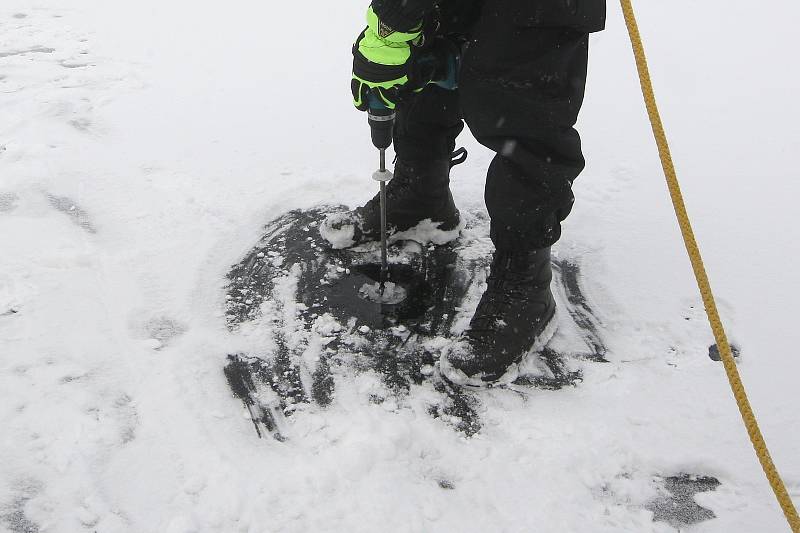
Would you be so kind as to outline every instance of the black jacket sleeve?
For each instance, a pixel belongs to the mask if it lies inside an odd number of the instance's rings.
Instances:
[[[417,28],[427,12],[431,10],[437,0],[373,0],[371,5],[373,10],[381,21],[393,29],[403,32],[408,32]]]

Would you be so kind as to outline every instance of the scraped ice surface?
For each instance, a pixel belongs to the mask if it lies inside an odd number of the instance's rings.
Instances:
[[[388,280],[384,285],[383,293],[381,293],[379,281],[373,284],[364,284],[359,290],[359,295],[363,298],[376,303],[387,304],[391,305],[400,303],[406,299],[407,295],[407,291],[401,286]]]

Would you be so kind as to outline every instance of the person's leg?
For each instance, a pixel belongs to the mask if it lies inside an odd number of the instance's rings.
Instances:
[[[491,221],[491,236],[496,249],[485,291],[462,340],[442,358],[442,370],[452,378],[494,381],[502,377],[533,348],[541,347],[547,340],[555,310],[551,287],[550,246],[560,238],[560,224],[570,212],[573,203],[572,182],[584,167],[579,136],[573,127],[583,100],[586,72],[588,34],[574,29],[542,25],[540,19],[517,16],[520,9],[536,11],[538,3],[533,0],[488,0],[466,52],[460,78],[461,105],[466,122],[476,139],[496,152],[487,174],[485,198]],[[536,27],[520,25],[520,20],[536,20]]]
[[[446,90],[434,85],[430,85],[422,91],[414,95],[398,105],[393,134],[394,149],[398,160],[418,163],[440,159],[449,159],[455,147],[455,140],[463,129],[458,90]]]
[[[424,238],[441,245],[459,236],[460,214],[454,203],[449,186],[451,159],[456,137],[464,127],[460,116],[457,91],[450,91],[434,86],[429,86],[397,106],[393,137],[397,157],[394,168],[394,177],[386,186],[387,207],[386,218],[390,237],[412,229],[424,222]],[[352,246],[380,239],[380,196],[376,195],[365,204],[351,211],[329,215],[322,227],[323,235],[338,246]]]
[[[458,101],[458,93],[433,86],[429,86],[397,106],[393,135],[396,158],[393,179],[386,185],[387,207],[387,227],[390,236],[413,229],[426,220],[431,221],[425,232],[426,237],[439,244],[455,239],[459,235],[460,215],[454,203],[449,186],[450,164],[456,138],[463,128]],[[376,195],[365,204],[350,211],[329,215],[321,229],[326,239],[340,247],[353,246],[380,239],[381,225],[380,196]]]
[[[488,170],[485,197],[492,224],[492,238],[497,248],[518,250],[544,248],[559,240],[561,232],[560,224],[569,214],[573,204],[572,183],[585,166],[579,136],[574,127],[583,99],[586,75],[588,34],[565,28],[544,28],[520,26],[501,11],[487,9],[466,52],[461,75],[460,87],[463,112],[468,125],[477,140],[497,153]]]

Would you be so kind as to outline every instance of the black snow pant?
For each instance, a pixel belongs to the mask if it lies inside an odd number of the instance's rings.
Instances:
[[[580,24],[554,25],[538,16],[537,6],[554,0],[451,0],[441,4],[442,33],[464,38],[467,42],[458,81],[458,90],[450,91],[431,85],[399,106],[394,135],[396,153],[400,159],[415,161],[449,157],[465,121],[475,138],[497,154],[489,166],[485,188],[485,202],[491,218],[491,238],[498,249],[529,250],[550,246],[561,237],[561,223],[570,213],[574,200],[571,184],[585,166],[579,135],[574,127],[583,100],[587,68],[588,33],[602,28],[603,20]]]

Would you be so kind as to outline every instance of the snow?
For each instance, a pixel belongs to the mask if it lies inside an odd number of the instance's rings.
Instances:
[[[440,224],[436,223],[429,219],[424,219],[415,226],[405,231],[397,232],[392,235],[390,241],[393,242],[400,240],[410,240],[425,245],[441,245],[452,241],[458,238],[461,228],[457,227],[451,230],[443,230],[439,228]]]
[[[337,249],[345,249],[353,246],[356,242],[355,237],[356,223],[349,212],[344,212],[340,213],[336,213],[328,217],[320,227],[321,236],[329,242],[332,248]]]
[[[287,443],[256,439],[221,371],[228,353],[270,348],[254,324],[246,336],[224,328],[224,274],[260,237],[262,225],[289,209],[328,203],[360,204],[377,191],[370,177],[377,159],[363,115],[353,111],[348,98],[350,43],[363,24],[363,4],[355,3],[269,4],[247,0],[233,4],[146,0],[130,4],[92,0],[5,0],[0,7],[0,482],[0,531],[202,532],[319,531],[674,531],[645,508],[658,494],[654,477],[685,472],[718,477],[723,485],[696,498],[718,516],[692,531],[786,531],[785,525],[745,435],[721,366],[706,355],[711,339],[666,194],[618,8],[610,2],[608,30],[593,37],[587,99],[579,122],[589,167],[576,183],[577,202],[556,252],[580,259],[589,296],[602,317],[611,363],[586,366],[581,385],[559,391],[534,391],[528,399],[486,394],[483,431],[470,439],[422,414],[429,389],[412,389],[407,405],[364,403],[364,391],[380,392],[381,380],[367,373],[354,376],[328,409],[294,415]],[[725,321],[742,350],[740,368],[774,458],[796,502],[800,504],[800,418],[793,393],[800,368],[794,339],[800,246],[796,220],[799,75],[790,66],[800,5],[784,0],[766,8],[742,0],[637,4],[657,92],[684,189]],[[454,170],[453,191],[458,206],[471,210],[482,204],[483,174],[491,156],[465,135],[471,158]],[[320,317],[320,328],[337,331],[329,318]]]
[[[450,242],[458,238],[462,229],[461,225],[451,230],[440,229],[441,223],[434,222],[430,219],[424,219],[413,227],[403,231],[390,233],[387,239],[390,244],[399,241],[413,241],[424,246],[429,244],[438,245]],[[356,225],[361,223],[356,219],[354,215],[348,212],[331,214],[321,225],[320,230],[321,236],[328,241],[333,249],[344,249],[352,247],[356,242],[355,236],[356,232]]]

